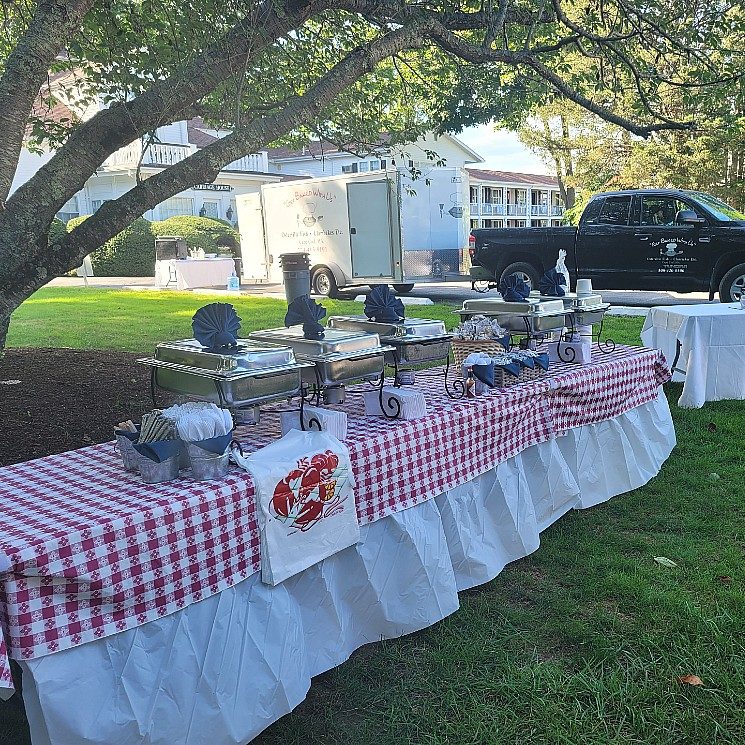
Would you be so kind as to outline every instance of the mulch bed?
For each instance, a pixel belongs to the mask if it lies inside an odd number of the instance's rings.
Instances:
[[[128,418],[138,420],[143,413],[151,409],[148,368],[135,364],[136,355],[122,352],[55,349],[7,350],[0,363],[0,466],[113,440],[113,424]]]

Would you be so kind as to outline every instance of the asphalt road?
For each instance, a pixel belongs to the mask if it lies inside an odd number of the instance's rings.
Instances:
[[[602,298],[616,307],[637,308],[647,308],[659,305],[688,305],[708,302],[708,293],[680,293],[666,292],[601,290]],[[471,290],[469,282],[451,282],[447,283],[418,283],[408,297],[430,298],[433,302],[443,302],[458,305],[465,299],[476,297],[487,297]],[[99,287],[137,289],[153,289],[153,278],[119,278],[97,277],[88,279],[90,286]],[[249,294],[284,297],[283,286],[276,284],[254,285],[243,284],[242,292]],[[51,281],[51,286],[79,287],[84,285],[82,278],[72,277],[62,277]],[[353,298],[368,291],[366,286],[343,291],[342,296],[346,298]]]

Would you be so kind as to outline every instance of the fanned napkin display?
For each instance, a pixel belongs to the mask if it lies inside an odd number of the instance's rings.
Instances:
[[[324,327],[319,321],[326,316],[326,309],[317,303],[307,295],[303,295],[294,299],[289,305],[284,321],[286,327],[302,324],[304,337],[307,339],[321,339],[324,335]]]
[[[564,286],[566,282],[564,275],[559,273],[556,268],[551,268],[544,274],[539,283],[539,293],[543,296],[563,297],[566,292]]]
[[[530,287],[522,278],[519,274],[514,273],[507,276],[499,285],[499,291],[505,301],[510,302],[527,302],[530,294]]]
[[[227,303],[212,303],[201,308],[195,313],[192,320],[193,337],[208,349],[218,350],[235,348],[237,344],[237,335],[241,327],[241,321],[232,305]]]
[[[393,323],[397,322],[405,317],[405,311],[403,302],[392,293],[387,285],[375,286],[366,297],[364,307],[364,312],[367,317],[374,321],[386,323]]]

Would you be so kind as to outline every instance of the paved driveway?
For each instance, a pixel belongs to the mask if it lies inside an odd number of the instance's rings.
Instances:
[[[688,305],[708,302],[708,293],[683,293],[638,291],[618,291],[602,290],[604,301],[610,302],[614,307],[637,308],[642,309],[660,305]],[[470,290],[470,282],[452,282],[450,283],[428,283],[418,284],[408,296],[414,297],[429,298],[436,302],[441,302],[458,305],[465,299],[476,297],[487,297]],[[117,278],[98,277],[88,279],[91,286],[127,289],[154,290],[152,278]],[[253,285],[242,284],[242,291],[249,294],[284,298],[283,286],[276,284]],[[83,287],[83,279],[75,277],[62,277],[51,281],[50,286]],[[344,298],[353,298],[368,291],[367,287],[352,288],[342,293]]]

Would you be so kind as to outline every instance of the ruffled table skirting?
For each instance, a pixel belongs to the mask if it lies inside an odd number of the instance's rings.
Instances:
[[[509,563],[538,550],[541,532],[572,508],[588,508],[643,485],[657,474],[676,442],[667,400],[661,390],[658,399],[610,420],[573,429],[558,438],[531,447],[475,479],[423,503],[362,527],[360,542],[273,588],[263,584],[258,573],[234,586],[171,615],[109,637],[22,663],[24,698],[34,745],[111,745],[244,744],[305,699],[312,677],[343,663],[354,650],[367,643],[402,636],[433,624],[459,609],[458,592],[491,580]]]

